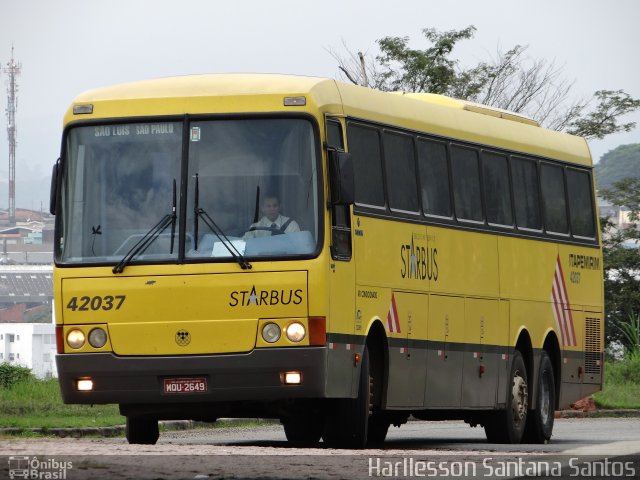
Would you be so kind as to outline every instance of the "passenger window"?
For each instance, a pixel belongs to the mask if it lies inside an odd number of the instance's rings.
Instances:
[[[522,158],[514,157],[512,160],[512,179],[514,194],[514,201],[516,217],[517,228],[524,229],[541,230],[540,203],[539,196],[537,167],[536,162]]]
[[[565,188],[563,174],[563,169],[560,167],[542,163],[540,171],[540,176],[543,208],[546,230],[553,233],[568,234],[568,226],[565,195]]]
[[[355,172],[355,200],[358,204],[385,207],[382,171],[381,155],[378,129],[376,129],[354,124],[349,124],[348,133],[347,131],[349,151],[352,155]]]
[[[451,158],[454,198],[455,209],[457,218],[463,220],[478,222],[482,222],[484,219],[482,209],[482,203],[478,162],[478,154],[476,150],[454,146],[451,148]]]
[[[483,176],[487,221],[491,224],[506,226],[513,226],[513,219],[509,175],[507,160],[506,156],[486,152],[482,154]]]
[[[390,132],[385,132],[383,137],[384,139],[384,151],[389,205],[391,209],[415,213],[419,212],[418,198],[415,169],[413,138],[407,135],[403,135]]]
[[[585,171],[571,169],[567,169],[567,188],[569,201],[571,224],[571,230],[574,236],[591,238],[595,238],[595,228],[591,176]]]
[[[422,203],[422,207],[425,214],[450,218],[452,216],[450,194],[448,168],[446,150],[445,144],[437,142],[423,140],[419,139],[417,144],[419,172],[420,178]]]

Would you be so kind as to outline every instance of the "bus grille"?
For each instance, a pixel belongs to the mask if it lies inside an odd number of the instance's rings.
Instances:
[[[585,373],[590,374],[600,374],[602,369],[601,362],[601,323],[599,318],[592,318],[586,317],[585,336]]]

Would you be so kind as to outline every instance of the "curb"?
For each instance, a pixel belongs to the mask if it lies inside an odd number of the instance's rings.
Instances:
[[[18,435],[24,433],[32,433],[56,436],[62,438],[70,437],[73,438],[80,438],[88,436],[115,437],[125,434],[125,425],[115,425],[117,426],[95,427],[83,427],[61,428],[51,427],[29,428],[0,428],[0,434],[13,435]],[[193,428],[195,422],[190,420],[182,421],[160,421],[159,426],[161,430],[185,430]]]
[[[604,409],[600,410],[596,409],[591,411],[571,410],[565,410],[556,412],[556,418],[564,418],[568,419],[575,418],[627,418],[640,417],[640,410],[630,409],[622,409],[610,410]]]

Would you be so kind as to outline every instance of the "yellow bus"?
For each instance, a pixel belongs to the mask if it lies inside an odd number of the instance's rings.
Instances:
[[[54,292],[60,387],[66,404],[119,404],[130,443],[154,444],[158,438],[158,419],[191,419],[211,422],[224,417],[279,418],[291,444],[357,447],[384,440],[391,425],[399,426],[409,419],[456,419],[483,426],[490,443],[546,442],[552,435],[554,411],[601,389],[603,361],[603,278],[590,153],[585,139],[547,130],[519,115],[435,95],[385,93],[321,78],[277,75],[202,75],[146,81],[93,90],[76,97],[65,116],[61,158],[53,168],[51,210],[56,216]]]

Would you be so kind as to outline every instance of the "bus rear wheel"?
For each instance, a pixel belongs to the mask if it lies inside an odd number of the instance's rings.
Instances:
[[[529,411],[523,442],[539,444],[548,442],[551,437],[554,423],[555,403],[555,380],[553,368],[549,356],[543,351],[540,359],[537,388],[536,409]]]
[[[489,414],[485,422],[484,428],[488,441],[492,443],[515,444],[520,443],[523,437],[524,432],[527,420],[528,406],[528,378],[523,358],[520,352],[516,350],[512,356],[512,360],[506,398],[506,409]]]
[[[157,419],[151,417],[137,416],[128,416],[126,419],[126,428],[125,433],[129,444],[145,444],[152,445],[156,443],[159,437],[159,429]]]
[[[371,411],[372,381],[370,375],[369,352],[365,345],[362,357],[357,398],[351,399],[341,399],[332,404],[325,420],[323,436],[324,442],[333,447],[346,448],[364,448],[367,441],[369,417]]]

